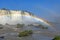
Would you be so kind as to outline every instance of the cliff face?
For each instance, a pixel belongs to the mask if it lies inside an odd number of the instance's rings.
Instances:
[[[20,11],[10,10],[0,10],[0,24],[4,24],[7,23],[11,24],[22,23],[26,23],[26,24],[30,22],[30,23],[35,21],[34,20],[31,16],[32,16],[32,14],[24,11]]]
[[[6,24],[4,23],[13,24],[21,23],[28,24],[39,23],[45,26],[45,25],[49,25],[46,21],[42,19],[37,17],[31,13],[26,11],[22,11],[14,10],[8,10],[4,9],[2,10],[1,8],[0,13],[0,24]]]
[[[45,27],[50,27],[47,29],[51,30],[49,29],[54,30],[54,29],[48,22],[41,18],[39,18],[31,13],[26,11],[22,11],[14,10],[0,10],[0,24],[4,24],[8,23],[9,24],[14,24],[12,25],[20,23],[21,24],[27,24],[25,25],[31,24],[35,24],[33,25],[39,24],[44,26]]]

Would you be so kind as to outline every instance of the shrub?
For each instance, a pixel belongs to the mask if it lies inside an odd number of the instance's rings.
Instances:
[[[51,40],[60,40],[60,36],[56,36],[57,37],[53,37],[55,38]]]
[[[48,29],[48,27],[44,27],[43,25],[39,25],[40,28],[44,29]]]
[[[28,36],[32,34],[32,30],[26,30],[18,33],[20,34],[17,36],[21,37]]]
[[[3,26],[1,23],[0,26]]]
[[[17,28],[23,27],[25,25],[23,24],[17,24]]]
[[[28,26],[33,26],[33,24],[29,24]]]
[[[5,25],[9,25],[7,22]]]
[[[48,27],[42,27],[42,29],[48,29]]]
[[[3,29],[3,27],[0,27],[0,29]]]
[[[3,29],[3,25],[1,23],[0,25],[0,29]]]

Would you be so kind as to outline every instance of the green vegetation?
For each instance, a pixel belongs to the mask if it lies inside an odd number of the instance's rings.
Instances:
[[[37,25],[41,28],[44,29],[48,29],[48,27],[44,27],[43,25]]]
[[[3,25],[1,23],[0,25],[0,29],[3,29]]]
[[[17,36],[22,37],[23,37],[31,35],[33,33],[32,30],[26,30],[18,33],[20,34]]]
[[[42,29],[48,29],[48,27],[42,27]]]
[[[1,27],[3,25],[1,24],[0,24]]]
[[[55,38],[51,40],[60,40],[60,36],[56,36],[57,37],[53,37]]]
[[[3,29],[3,27],[0,27],[0,29]]]
[[[33,26],[33,24],[29,24],[28,26]]]
[[[7,22],[5,25],[9,25]]]
[[[23,24],[17,24],[17,28],[23,27],[25,25]]]

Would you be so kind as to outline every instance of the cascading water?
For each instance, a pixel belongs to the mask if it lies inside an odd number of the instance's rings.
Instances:
[[[26,24],[30,24],[38,22],[40,22],[38,23],[44,26],[48,27],[52,29],[53,29],[55,28],[51,27],[51,25],[44,20],[35,16],[36,15],[32,15],[31,13],[24,11],[18,11],[14,10],[13,12],[13,10],[9,10],[5,9],[6,10],[2,9],[0,11],[0,21],[1,19],[0,24],[6,24],[4,23],[13,24],[22,23]]]

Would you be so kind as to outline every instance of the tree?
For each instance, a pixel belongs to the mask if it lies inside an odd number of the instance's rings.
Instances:
[[[51,40],[60,40],[60,36],[56,36]]]
[[[43,25],[37,25],[41,28],[44,29],[48,29],[48,27],[44,27]]]
[[[17,28],[23,27],[25,25],[23,24],[17,24]]]
[[[32,30],[26,30],[18,33],[20,34],[17,36],[22,37],[23,37],[31,35],[33,33]]]

